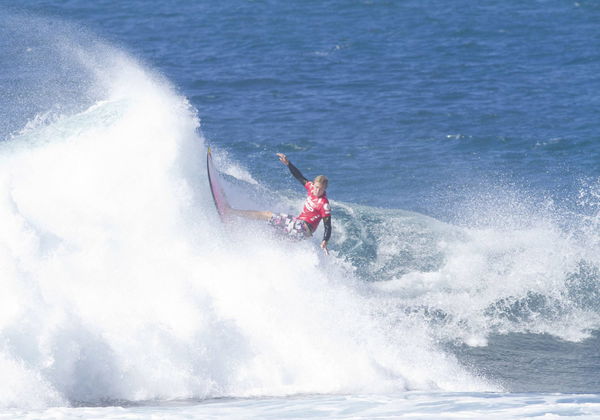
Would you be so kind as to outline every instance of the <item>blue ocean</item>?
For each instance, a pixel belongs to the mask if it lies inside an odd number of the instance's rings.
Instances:
[[[314,0],[142,1],[23,0],[19,5],[0,4],[0,419],[240,419],[545,418],[600,418],[600,3],[594,0],[471,1],[413,0]],[[228,200],[234,208],[299,214],[307,193],[275,155],[284,152],[306,177],[328,176],[333,228],[327,257],[319,246],[324,227],[302,243],[280,240],[266,222],[241,219],[222,224],[213,202],[207,177],[206,154],[210,146]]]

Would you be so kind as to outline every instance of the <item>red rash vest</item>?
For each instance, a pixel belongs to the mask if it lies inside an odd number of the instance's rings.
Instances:
[[[313,194],[313,182],[307,181],[304,186],[308,192],[304,205],[302,213],[298,217],[298,218],[307,222],[310,226],[313,233],[316,230],[322,218],[324,218],[331,215],[331,210],[329,202],[325,193],[323,196],[319,197]]]

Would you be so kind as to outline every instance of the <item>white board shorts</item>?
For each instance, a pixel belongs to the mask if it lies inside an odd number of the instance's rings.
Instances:
[[[308,225],[308,223],[296,217],[283,213],[273,215],[268,223],[275,228],[278,233],[283,235],[292,240],[303,240],[313,235]]]

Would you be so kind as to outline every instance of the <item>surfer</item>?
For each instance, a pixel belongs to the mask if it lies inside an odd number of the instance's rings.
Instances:
[[[323,220],[324,228],[324,235],[320,246],[328,256],[328,250],[327,245],[331,235],[331,208],[326,194],[326,190],[328,185],[328,179],[323,175],[317,176],[313,181],[309,181],[289,160],[285,154],[281,153],[276,153],[280,161],[288,167],[291,173],[304,187],[307,191],[307,197],[304,203],[303,209],[300,215],[296,217],[282,213],[278,214],[268,211],[258,211],[229,209],[234,214],[243,217],[267,221],[280,232],[292,239],[299,240],[310,237],[316,230],[321,220]]]

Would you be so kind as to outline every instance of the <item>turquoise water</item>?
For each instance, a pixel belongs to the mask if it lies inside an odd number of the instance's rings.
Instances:
[[[221,398],[257,398],[254,414],[260,417],[260,398],[305,395],[391,395],[416,390],[444,405],[440,392],[505,392],[503,404],[519,393],[598,393],[599,261],[600,152],[597,117],[600,106],[600,8],[594,1],[472,2],[417,1],[195,2],[72,2],[25,1],[21,7],[0,7],[1,98],[0,257],[5,298],[0,316],[0,366],[12,380],[10,388],[0,392],[0,406],[19,408]],[[313,242],[294,247],[274,242],[263,225],[249,223],[224,231],[215,214],[205,180],[204,152],[211,145],[231,202],[238,207],[294,212],[301,207],[302,191],[274,154],[283,151],[308,176],[328,174],[334,211],[331,259],[325,259]]]

